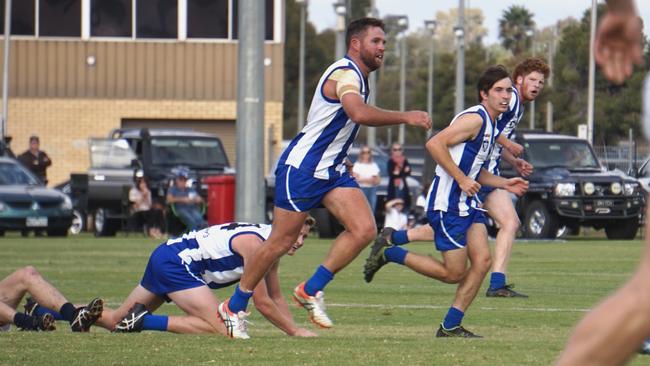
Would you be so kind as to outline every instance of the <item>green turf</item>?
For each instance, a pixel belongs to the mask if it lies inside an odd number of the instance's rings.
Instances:
[[[298,339],[285,336],[253,310],[249,332],[253,339],[246,341],[233,341],[220,336],[177,335],[155,332],[122,335],[94,328],[90,334],[72,334],[63,322],[54,333],[9,332],[0,334],[0,365],[118,364],[257,365],[362,365],[550,365],[558,355],[572,326],[600,299],[626,280],[636,266],[642,247],[642,241],[621,242],[592,239],[563,242],[517,242],[512,256],[509,279],[517,284],[516,289],[529,295],[530,299],[497,299],[484,297],[484,286],[465,318],[463,325],[486,338],[477,340],[435,339],[434,334],[451,301],[455,288],[420,276],[392,263],[377,274],[371,285],[362,281],[363,255],[337,276],[326,292],[329,313],[336,326],[330,330],[316,330],[321,337],[314,339]],[[29,238],[10,235],[0,240],[0,278],[21,266],[34,265],[71,300],[81,302],[100,295],[111,306],[119,304],[140,279],[150,252],[158,243],[136,236],[98,239],[85,235],[65,239]],[[282,259],[281,279],[286,298],[293,286],[310,275],[329,249],[329,241],[310,239],[295,257]],[[297,322],[313,330],[302,309],[293,309]],[[437,255],[430,244],[419,244],[408,247],[418,252]],[[174,306],[164,305],[157,313],[181,314]],[[633,365],[650,364],[649,356],[634,359]],[[219,298],[229,295],[231,289],[217,292]]]

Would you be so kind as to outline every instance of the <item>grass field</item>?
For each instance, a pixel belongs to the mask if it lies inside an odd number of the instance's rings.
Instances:
[[[52,365],[69,364],[120,365],[175,364],[198,365],[379,365],[398,364],[423,365],[550,365],[559,353],[572,327],[596,302],[625,281],[635,268],[642,248],[642,241],[620,242],[598,239],[574,240],[563,242],[518,242],[512,256],[509,279],[517,284],[517,289],[530,295],[530,299],[497,299],[484,297],[484,286],[465,318],[464,326],[486,337],[478,340],[436,339],[434,334],[452,300],[455,287],[419,276],[400,266],[391,264],[380,271],[371,285],[362,281],[362,267],[366,252],[335,278],[326,291],[328,311],[336,326],[330,330],[318,330],[318,339],[301,339],[286,337],[253,310],[249,332],[253,339],[246,341],[235,341],[219,336],[179,335],[155,332],[122,335],[95,328],[88,334],[72,334],[65,323],[60,323],[55,333],[12,332],[0,333],[0,365]],[[62,239],[22,238],[10,235],[0,240],[0,278],[21,266],[33,265],[71,300],[81,302],[96,296],[102,296],[109,306],[117,306],[139,281],[151,250],[159,243],[136,236],[98,239],[85,235]],[[311,239],[295,257],[282,259],[281,280],[287,298],[292,287],[312,273],[329,248],[329,241]],[[408,248],[421,253],[437,254],[431,244],[416,244]],[[296,321],[312,329],[303,309],[293,309]],[[165,304],[157,313],[180,314],[175,307]],[[650,356],[635,358],[633,365],[650,364]],[[229,289],[216,293],[221,299],[230,294]]]

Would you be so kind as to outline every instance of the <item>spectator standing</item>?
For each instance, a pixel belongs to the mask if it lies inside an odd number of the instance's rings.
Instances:
[[[354,164],[352,170],[353,175],[367,199],[373,213],[375,212],[377,196],[377,187],[380,183],[380,170],[377,164],[373,161],[372,152],[369,147],[363,146],[360,151],[358,159]]]
[[[404,155],[402,145],[398,143],[394,143],[391,148],[390,158],[387,164],[387,171],[389,175],[389,179],[387,196],[387,200],[391,200],[397,198],[403,198],[405,210],[410,209],[411,199],[408,185],[406,177],[411,175],[411,168],[407,159]]]
[[[193,230],[201,229],[207,227],[207,223],[204,219],[200,207],[203,203],[202,197],[192,188],[187,186],[187,181],[189,177],[189,172],[185,169],[178,169],[175,175],[175,181],[173,186],[169,188],[166,198],[168,204],[174,205],[175,213],[188,229]]]
[[[163,238],[162,229],[164,221],[163,211],[159,206],[152,203],[152,196],[145,177],[138,177],[135,182],[135,186],[130,189],[129,194],[129,201],[132,202],[132,206],[134,219],[138,227],[146,223],[149,237],[156,239],[160,239]]]
[[[49,157],[44,151],[40,150],[40,141],[38,136],[32,135],[29,139],[29,149],[20,155],[18,156],[18,160],[33,173],[46,185],[48,182],[46,174],[46,169],[53,163]]]

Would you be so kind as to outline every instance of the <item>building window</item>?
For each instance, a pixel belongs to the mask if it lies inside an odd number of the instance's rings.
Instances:
[[[91,36],[102,37],[132,37],[132,0],[91,0],[90,21]]]
[[[12,1],[11,18],[11,35],[28,35],[35,36],[35,0],[21,0],[19,1]],[[0,0],[0,34],[4,34],[5,2],[4,0]]]
[[[81,34],[81,0],[39,0],[39,36],[79,37]]]
[[[274,0],[265,0],[265,40],[273,40],[274,20]],[[238,39],[238,0],[233,0],[233,20],[232,39]]]
[[[187,38],[228,38],[228,16],[229,12],[228,5],[228,0],[187,0]]]
[[[136,21],[137,26],[136,38],[177,38],[178,18],[178,8],[177,0],[138,0],[136,4]]]

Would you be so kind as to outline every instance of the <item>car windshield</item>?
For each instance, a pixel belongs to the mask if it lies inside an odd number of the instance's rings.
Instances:
[[[536,168],[563,167],[570,169],[600,169],[599,162],[586,142],[573,140],[566,141],[542,141],[526,142],[524,145],[527,158],[530,163]]]
[[[90,143],[90,153],[91,165],[93,168],[108,169],[119,169],[131,167],[131,161],[137,158],[135,153],[131,148],[128,142],[123,139],[116,139],[118,140],[109,139],[105,140],[101,139],[93,139]]]
[[[0,185],[40,185],[37,179],[23,167],[19,163],[14,163],[0,162]]]
[[[152,164],[162,166],[178,166],[180,165],[197,168],[206,167],[224,167],[228,165],[226,156],[223,148],[219,140],[210,138],[192,138],[185,137],[181,138],[160,138],[152,139]]]

